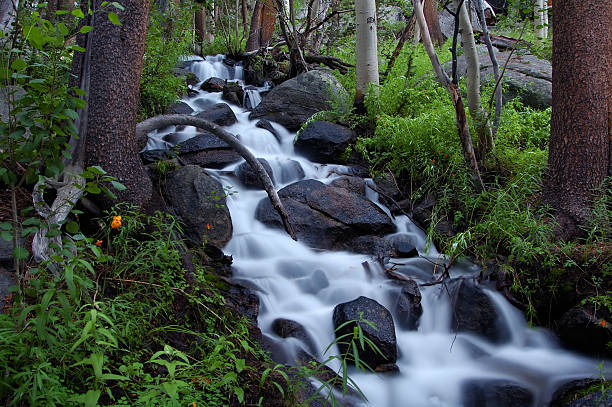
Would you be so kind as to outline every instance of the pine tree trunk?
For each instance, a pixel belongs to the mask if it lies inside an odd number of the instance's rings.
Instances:
[[[274,32],[277,14],[277,8],[276,10],[275,0],[264,0],[262,14],[262,19],[260,37],[260,46],[268,46],[272,39]]]
[[[379,81],[377,43],[376,16],[376,7],[375,0],[356,0],[355,4],[356,20],[356,90],[355,101],[358,103],[363,100],[370,84],[378,85]]]
[[[549,154],[549,171],[544,188],[544,199],[556,212],[559,237],[570,239],[581,234],[579,228],[588,218],[594,191],[611,172],[612,128],[612,23],[612,2],[596,0],[555,0],[553,11],[554,21],[553,50],[553,91]]]
[[[242,9],[243,29],[243,36],[246,37],[248,36],[249,32],[248,10],[248,4],[247,0],[242,0],[241,5],[242,3]]]
[[[444,35],[442,34],[439,22],[437,0],[424,0],[424,9],[423,9],[428,28],[429,33],[432,40],[436,46],[441,46],[445,41]]]
[[[152,186],[150,179],[139,157],[135,138],[140,80],[148,19],[149,0],[121,0],[124,11],[116,10],[122,25],[113,25],[104,13],[98,14],[91,32],[91,55],[86,147],[86,166],[99,165],[125,185],[128,189],[117,193],[119,200],[141,205],[147,203],[151,196]],[[102,0],[96,0],[96,9],[100,9]]]
[[[246,51],[249,52],[254,51],[260,48],[260,36],[262,20],[262,16],[263,4],[260,0],[256,0],[252,16],[248,39],[246,45]]]

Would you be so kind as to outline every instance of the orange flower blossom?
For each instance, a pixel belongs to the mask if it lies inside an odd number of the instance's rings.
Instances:
[[[99,240],[95,242],[95,245],[99,247],[101,246],[103,242],[102,240]]]
[[[122,217],[120,216],[113,216],[113,219],[111,223],[111,228],[116,229],[120,228],[122,224]]]

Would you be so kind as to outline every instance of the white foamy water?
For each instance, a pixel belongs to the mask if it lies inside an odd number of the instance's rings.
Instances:
[[[511,334],[503,344],[494,344],[481,337],[468,334],[456,334],[451,331],[452,310],[447,291],[443,285],[421,287],[423,312],[417,331],[408,331],[396,326],[399,374],[383,375],[353,371],[351,376],[368,398],[368,405],[379,407],[462,407],[462,385],[469,380],[501,379],[516,383],[530,390],[534,396],[534,406],[546,405],[558,384],[574,378],[599,377],[599,361],[579,356],[559,347],[551,334],[545,330],[530,328],[521,313],[513,307],[497,291],[485,290]],[[227,204],[233,220],[234,236],[223,251],[233,256],[234,277],[253,289],[260,299],[259,325],[263,333],[282,348],[287,360],[299,346],[323,359],[321,353],[334,338],[332,315],[335,306],[363,295],[377,301],[393,312],[401,287],[387,279],[382,269],[367,255],[316,250],[294,241],[282,230],[271,229],[254,219],[255,209],[260,200],[268,198],[265,192],[244,189],[234,178],[223,174],[235,169],[238,163],[219,171],[209,171],[236,192],[228,197]],[[293,168],[298,161],[307,177],[328,183],[344,170],[342,166],[316,164],[294,154],[293,146],[294,134],[273,122],[273,127],[280,137],[280,142],[267,130],[257,128],[243,108],[231,106],[239,121],[226,129],[235,135],[258,157],[265,158],[271,166],[279,189],[299,179]],[[433,247],[426,249],[424,233],[404,215],[394,219],[397,234],[407,234],[415,243],[421,257],[406,259],[392,259],[396,272],[422,282],[432,281],[433,261],[443,262],[444,258]],[[286,318],[297,322],[305,328],[312,340],[306,345],[294,338],[281,339],[272,332],[271,325],[276,318]],[[216,56],[194,63],[191,68],[202,81],[212,76],[235,80],[220,56]],[[452,277],[477,275],[478,269],[473,265],[465,263],[454,266],[450,271]],[[219,93],[201,93],[185,102],[196,109],[200,100],[217,103],[221,101]],[[168,129],[163,133],[151,135],[154,143],[173,129]],[[368,197],[386,210],[377,200],[377,195],[369,189]],[[196,134],[193,128],[182,133]],[[364,268],[363,262],[369,262],[369,271]]]

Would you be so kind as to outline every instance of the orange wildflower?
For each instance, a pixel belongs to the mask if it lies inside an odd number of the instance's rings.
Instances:
[[[95,242],[95,245],[99,247],[101,246],[103,242],[102,240],[99,240]]]
[[[112,221],[111,224],[111,228],[116,229],[120,228],[122,224],[122,217],[120,216],[114,216]]]
[[[608,322],[604,320],[601,320],[599,323],[599,325],[605,328],[608,326]]]
[[[210,224],[206,224],[206,229],[209,229],[207,230],[211,229],[211,225]]]

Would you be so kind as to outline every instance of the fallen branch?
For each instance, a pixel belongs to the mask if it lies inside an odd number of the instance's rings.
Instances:
[[[304,58],[306,63],[318,63],[323,64],[327,66],[332,69],[337,69],[341,74],[345,74],[348,72],[348,68],[353,68],[356,66],[347,63],[335,57],[318,55],[305,55]]]
[[[285,229],[293,240],[298,240],[292,225],[269,176],[262,165],[256,158],[236,137],[219,126],[207,120],[189,115],[174,114],[155,116],[137,124],[136,129],[136,139],[139,144],[139,148],[143,148],[146,144],[147,138],[147,134],[151,131],[173,125],[187,125],[196,127],[210,132],[225,142],[246,160],[255,172],[262,183],[274,208],[280,215]]]

